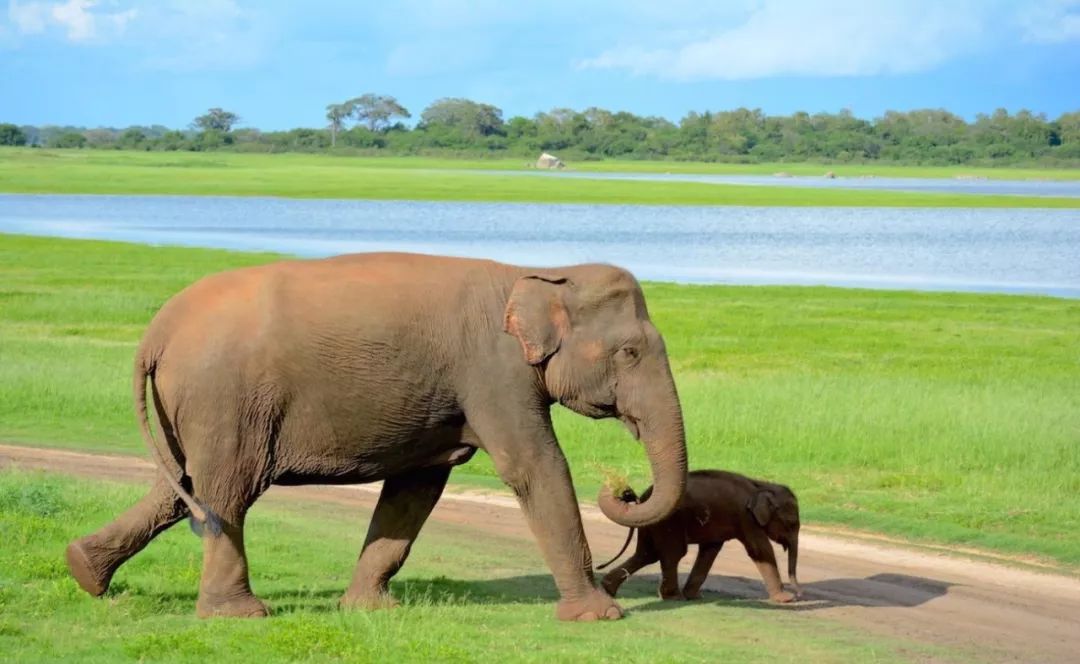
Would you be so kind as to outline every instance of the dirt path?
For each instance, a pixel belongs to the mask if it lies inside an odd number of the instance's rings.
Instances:
[[[808,526],[801,537],[800,578],[808,600],[780,610],[804,611],[872,633],[968,650],[989,661],[1080,662],[1080,580],[934,552],[836,536]],[[13,466],[125,481],[148,481],[155,469],[142,459],[0,445],[0,467]],[[505,537],[532,538],[511,496],[450,488],[431,518]],[[765,592],[752,564],[737,544],[724,549],[705,588],[727,596],[758,600]],[[332,501],[371,510],[378,496],[378,484],[353,487],[273,487],[269,497]],[[594,558],[605,561],[619,549],[627,532],[604,519],[594,505],[581,506]],[[688,571],[692,554],[684,561]]]

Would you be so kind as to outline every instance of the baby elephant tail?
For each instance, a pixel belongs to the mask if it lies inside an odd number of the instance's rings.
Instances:
[[[602,570],[609,566],[622,556],[629,546],[635,532],[635,528],[629,528],[627,537],[621,549],[612,559],[596,567],[597,570]],[[637,502],[638,498],[631,488],[625,488],[620,498],[624,502]]]

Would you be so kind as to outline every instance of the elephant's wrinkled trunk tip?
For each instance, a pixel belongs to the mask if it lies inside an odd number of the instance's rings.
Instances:
[[[655,435],[653,427],[642,427],[642,440],[651,465],[653,480],[653,491],[648,499],[639,503],[628,502],[614,495],[609,487],[602,488],[598,497],[598,505],[606,517],[617,524],[630,528],[648,527],[664,519],[676,508],[685,490],[687,478],[687,465],[685,441],[680,413],[676,412],[661,435]]]

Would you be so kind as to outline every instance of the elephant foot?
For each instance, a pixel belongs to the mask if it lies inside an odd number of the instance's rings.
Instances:
[[[687,599],[683,592],[676,588],[675,590],[668,590],[660,587],[658,594],[661,599],[665,601],[679,601]]]
[[[583,598],[571,600],[564,599],[559,602],[556,609],[556,618],[562,621],[577,621],[588,622],[600,620],[616,620],[623,617],[623,611],[607,593],[598,589],[595,589]]]
[[[771,602],[783,604],[792,602],[796,599],[796,595],[787,591],[782,591],[772,594],[769,598]]]
[[[339,601],[339,606],[343,609],[371,610],[386,609],[392,609],[397,607],[401,604],[388,592],[383,591],[361,592],[357,592],[347,591]]]
[[[689,600],[698,600],[702,598],[702,594],[700,589],[691,589],[685,588],[683,591],[683,595],[684,599]]]
[[[200,595],[196,608],[196,613],[199,618],[224,617],[251,618],[259,618],[269,616],[269,611],[265,604],[253,595],[245,594],[222,599]]]
[[[99,597],[107,591],[115,568],[110,565],[102,554],[97,552],[89,537],[71,542],[66,549],[66,561],[70,571],[80,587],[92,596]]]

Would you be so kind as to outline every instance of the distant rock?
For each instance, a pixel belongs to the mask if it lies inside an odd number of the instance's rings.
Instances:
[[[565,164],[556,156],[546,153],[542,153],[535,163],[536,168],[551,169],[561,169],[565,168]]]
[[[778,172],[773,174],[775,178],[776,177],[783,178],[789,178],[793,176],[789,173],[787,172]]]
[[[835,179],[836,177],[835,173],[834,172],[830,170],[824,174],[824,177],[828,179]]]

